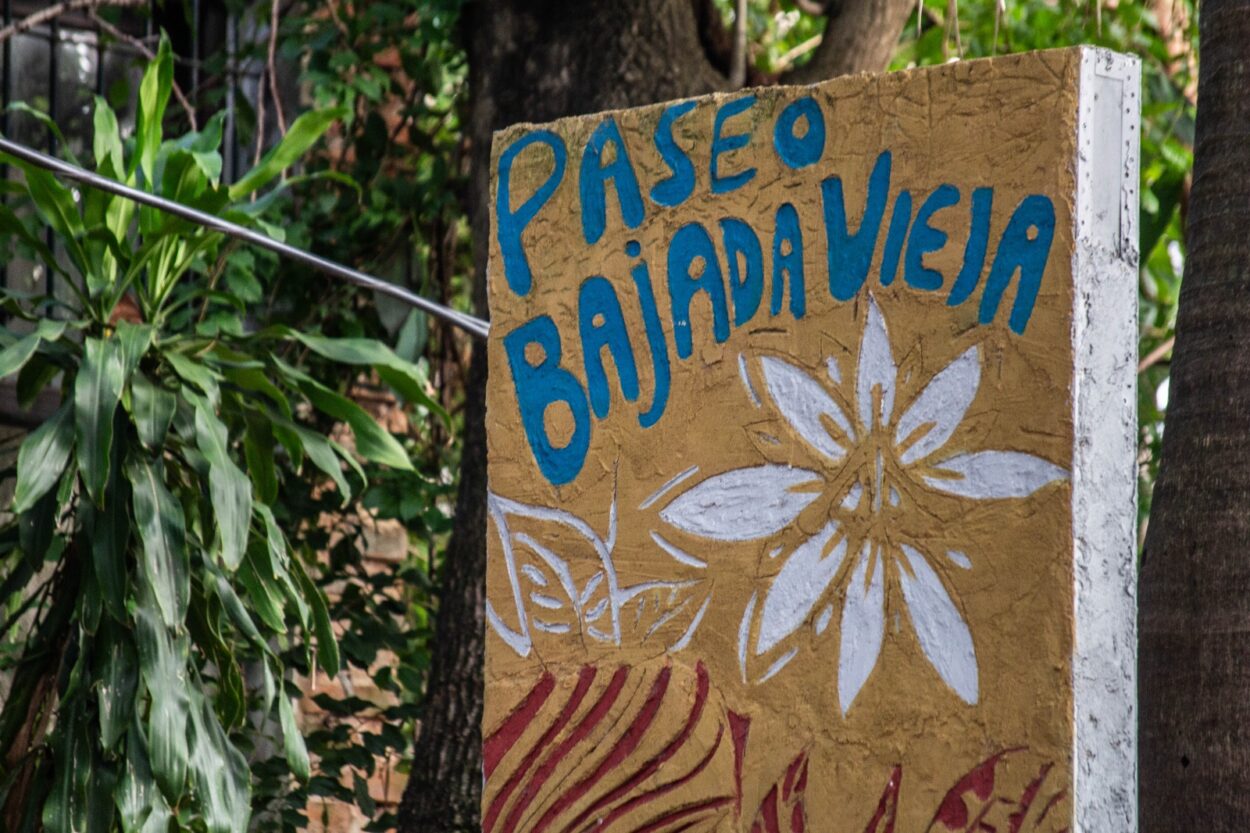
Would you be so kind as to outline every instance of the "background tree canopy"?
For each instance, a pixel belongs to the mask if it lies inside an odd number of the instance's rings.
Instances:
[[[0,785],[7,829],[239,829],[302,829],[313,797],[353,804],[375,830],[476,830],[484,556],[483,358],[464,335],[360,290],[154,215],[59,188],[46,177],[8,166],[2,222],[6,328],[0,335],[0,366],[24,403],[50,385],[50,417],[20,445],[12,521],[0,531],[1,670],[9,684],[0,716]],[[1196,102],[1197,28],[1193,1],[962,0],[638,0],[581,4],[434,0],[234,0],[222,3],[102,1],[9,9],[13,21],[44,15],[34,26],[0,28],[6,56],[4,133],[94,160],[101,170],[231,214],[288,242],[395,281],[459,309],[483,311],[486,163],[491,130],[509,124],[732,88],[1090,43],[1141,55],[1144,72],[1141,213],[1140,517],[1144,536],[1159,458],[1185,242]],[[315,667],[371,680],[384,701],[313,692],[323,721],[302,739],[290,701],[317,680]],[[136,590],[169,535],[183,539],[183,583],[161,596]],[[384,570],[361,559],[369,531],[390,520],[406,529],[406,557]],[[93,50],[97,77],[113,73],[101,99],[67,95],[65,61]],[[402,812],[369,789],[386,762],[411,777]],[[85,454],[92,431],[112,434],[114,455]],[[110,405],[84,424],[87,400]]]

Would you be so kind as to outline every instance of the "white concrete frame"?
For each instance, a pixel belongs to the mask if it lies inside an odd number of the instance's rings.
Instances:
[[[1131,833],[1138,829],[1137,715],[1136,400],[1138,325],[1138,237],[1140,98],[1140,60],[1103,49],[1084,48],[1081,55],[1076,169],[1077,177],[1073,270],[1075,291],[1072,327],[1074,435],[1072,482],[1075,589],[1075,647],[1073,667],[1075,829],[1083,833]]]

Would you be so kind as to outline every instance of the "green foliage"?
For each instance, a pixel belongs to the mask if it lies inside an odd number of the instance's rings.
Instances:
[[[0,660],[14,681],[0,713],[0,805],[27,811],[23,829],[125,831],[241,831],[275,782],[289,792],[291,776],[312,784],[309,748],[297,725],[285,681],[289,672],[337,674],[341,656],[314,561],[322,540],[307,533],[311,500],[340,504],[365,486],[363,464],[415,475],[408,450],[327,379],[297,361],[308,350],[355,373],[374,372],[424,414],[439,413],[423,369],[370,338],[337,339],[259,324],[239,295],[217,289],[221,278],[243,285],[256,271],[221,235],[92,189],[78,192],[18,160],[4,160],[23,170],[25,208],[0,212],[0,233],[63,280],[74,301],[3,294],[11,322],[0,330],[0,376],[18,376],[18,391],[28,399],[60,375],[63,404],[20,446],[11,519],[0,528],[0,602],[10,614],[3,629],[17,640]],[[303,115],[254,170],[231,186],[221,182],[221,119],[212,119],[202,131],[170,140],[162,134],[173,60],[164,38],[157,58],[143,74],[135,136],[123,142],[109,104],[97,98],[93,149],[98,172],[242,224],[260,226],[273,194],[252,198],[304,155],[343,112],[324,108]],[[340,419],[356,437],[354,454],[326,435]],[[279,760],[256,753],[257,737],[281,737]],[[37,223],[51,228],[68,267],[38,238]]]

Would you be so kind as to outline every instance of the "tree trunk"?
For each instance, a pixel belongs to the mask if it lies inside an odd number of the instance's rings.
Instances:
[[[1243,831],[1250,827],[1250,613],[1250,359],[1242,352],[1250,341],[1250,65],[1245,53],[1250,40],[1250,0],[1205,0],[1200,17],[1201,54],[1194,176],[1188,227],[1189,258],[1181,291],[1163,455],[1143,561],[1140,592],[1141,812],[1142,831]]]
[[[475,305],[485,314],[485,274],[488,232],[490,142],[493,131],[521,121],[536,122],[702,94],[727,87],[728,82],[705,53],[706,44],[725,41],[724,32],[699,28],[722,25],[709,0],[581,0],[501,0],[469,4],[464,27],[469,51],[471,100],[468,124],[473,150],[470,212],[475,248]],[[458,509],[452,542],[445,561],[425,715],[398,821],[401,833],[477,831],[481,789],[480,728],[483,683],[486,456],[484,402],[486,373],[484,351],[475,350],[469,383]],[[805,74],[881,70],[890,57],[879,43],[896,43],[912,0],[846,0],[830,25],[838,36],[837,47],[820,50]],[[853,29],[868,46],[860,53],[845,32]]]

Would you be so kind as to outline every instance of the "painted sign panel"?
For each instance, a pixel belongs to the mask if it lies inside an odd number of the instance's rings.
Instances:
[[[483,825],[484,831],[902,831],[1120,829],[1133,810],[1132,546],[1136,64],[1097,50],[1065,50],[795,88],[763,89],[510,129],[495,136],[490,270],[489,523]]]

